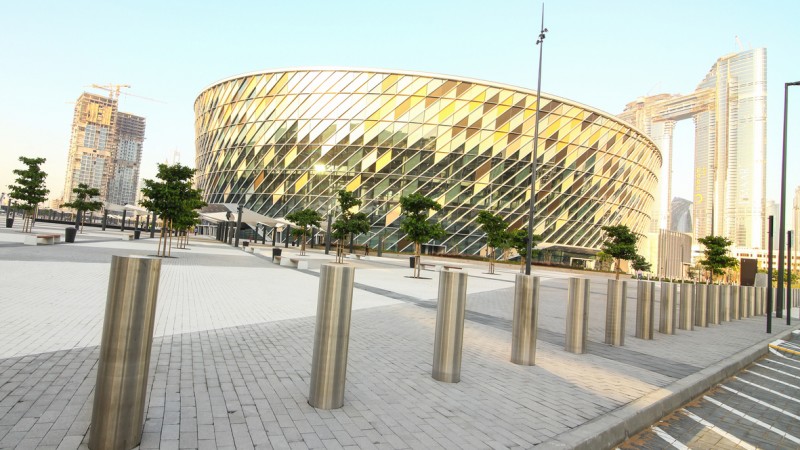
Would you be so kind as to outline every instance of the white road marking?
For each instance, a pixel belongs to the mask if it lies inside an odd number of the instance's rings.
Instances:
[[[793,418],[800,421],[800,416],[797,415],[790,412],[774,406],[764,401],[758,399],[749,395],[728,387],[724,385],[720,385],[720,387],[729,391],[735,394],[743,397],[755,402]]]
[[[770,346],[769,351],[775,355],[780,357],[781,358],[795,361],[794,360],[793,358],[790,358],[784,355],[775,349],[771,347]]]
[[[748,415],[738,410],[720,402],[708,396],[704,396],[704,399],[732,413],[766,429],[770,430],[795,443],[800,445],[800,439],[766,423]]]
[[[696,415],[685,409],[681,411],[690,418],[703,425],[707,428],[713,431],[734,443],[739,446],[748,450],[757,450],[757,447],[743,441],[735,436],[730,434],[716,426]]]
[[[759,373],[747,370],[744,372],[759,376],[760,377],[765,378],[771,381],[775,382],[800,390],[800,387],[795,386],[789,383],[784,382],[761,374]]]
[[[791,368],[795,370],[800,370],[800,366],[796,366],[771,359],[765,359],[762,361],[772,363],[784,366]]]
[[[651,428],[655,434],[675,448],[681,450],[691,450],[687,446],[683,444],[659,427],[657,426],[652,426]]]
[[[789,377],[800,379],[800,376],[795,375],[784,372],[784,371],[769,367],[759,363],[755,363],[754,365],[765,368],[766,369],[777,372]]]
[[[782,393],[765,387],[734,376],[734,379],[747,384],[769,392],[775,395],[794,401],[800,403],[800,399],[789,396]]]

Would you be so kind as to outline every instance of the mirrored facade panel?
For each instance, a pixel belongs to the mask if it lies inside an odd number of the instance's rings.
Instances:
[[[535,92],[504,85],[432,74],[341,69],[299,69],[245,75],[224,80],[204,90],[195,101],[197,183],[209,203],[243,203],[246,207],[272,217],[283,217],[294,209],[312,207],[325,215],[334,211],[336,191],[343,189],[356,193],[362,200],[361,210],[369,216],[374,231],[360,240],[375,240],[383,231],[385,246],[404,251],[410,246],[400,231],[400,197],[417,192],[431,197],[444,207],[431,218],[442,223],[449,235],[438,243],[455,252],[473,254],[481,251],[485,241],[474,220],[479,210],[490,210],[503,216],[514,229],[527,226],[537,104]],[[571,101],[542,94],[538,141],[535,232],[544,236],[544,244],[597,249],[602,241],[601,225],[624,224],[641,233],[648,223],[662,157],[654,143],[639,131],[608,114]]]

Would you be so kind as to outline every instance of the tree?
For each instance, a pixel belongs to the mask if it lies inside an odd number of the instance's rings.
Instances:
[[[525,268],[527,257],[527,228],[520,228],[509,232],[509,241],[511,247],[515,249],[520,256],[520,272],[523,273]],[[531,246],[532,252],[532,256],[536,256],[540,250],[534,249],[542,239],[542,235],[533,234],[533,241]]]
[[[495,274],[495,266],[496,250],[500,249],[502,254],[510,245],[510,234],[507,230],[509,224],[500,216],[487,211],[480,211],[477,217],[476,222],[481,226],[481,230],[486,234],[489,264],[489,274]]]
[[[286,216],[286,219],[294,223],[296,227],[293,231],[293,233],[301,237],[301,249],[300,256],[305,255],[306,235],[309,231],[308,227],[319,227],[322,217],[318,212],[312,209],[307,208],[298,211],[294,211]]]
[[[21,156],[17,159],[27,166],[25,169],[16,169],[12,172],[17,175],[16,184],[9,185],[9,195],[18,201],[18,207],[24,211],[23,226],[23,232],[31,232],[35,218],[35,211],[38,204],[46,200],[49,191],[45,186],[45,182],[47,174],[39,167],[46,162],[46,158],[29,158]]]
[[[714,275],[720,275],[724,274],[726,269],[735,266],[737,262],[735,258],[728,256],[729,248],[732,244],[732,241],[722,236],[710,235],[697,240],[705,246],[704,254],[706,258],[698,262],[709,272],[709,282],[713,283],[714,279]]]
[[[196,170],[176,163],[175,165],[159,164],[156,178],[161,181],[145,179],[142,191],[145,198],[139,203],[162,219],[162,226],[158,245],[157,256],[170,256],[172,230],[184,231],[193,224],[197,223],[198,217],[195,210],[206,205],[199,190],[193,188],[191,181]],[[169,245],[166,235],[168,231]]]
[[[421,244],[432,239],[442,239],[446,234],[441,224],[428,221],[428,217],[430,210],[439,211],[442,206],[430,198],[420,194],[415,193],[407,196],[403,196],[400,200],[402,220],[400,228],[414,244],[414,254],[416,263],[414,269],[414,273],[413,277],[420,278],[421,274]]]
[[[637,241],[637,237],[626,225],[617,225],[615,226],[603,226],[602,229],[606,234],[606,241],[602,243],[601,251],[609,255],[615,259],[615,265],[616,279],[619,280],[620,266],[622,260],[630,261],[635,259],[637,255],[636,245]]]
[[[91,212],[99,210],[104,205],[98,200],[91,200],[91,199],[99,196],[100,192],[98,188],[91,187],[84,183],[80,183],[72,190],[75,195],[75,199],[70,202],[64,203],[60,206],[68,208],[72,208],[77,211],[75,228],[80,228],[82,233],[86,210]]]
[[[613,262],[613,257],[610,255],[600,250],[595,256],[596,261],[599,265],[598,270],[606,271],[610,271],[611,267],[611,263]]]
[[[646,272],[650,272],[652,265],[641,255],[636,254],[632,261],[632,266],[634,270],[639,271]]]
[[[362,202],[351,192],[341,189],[338,193],[338,201],[341,212],[339,217],[332,225],[333,230],[332,235],[337,241],[336,263],[343,263],[344,259],[344,249],[345,241],[348,236],[352,239],[355,236],[368,232],[370,228],[370,223],[365,213],[352,211],[352,209],[360,206]]]

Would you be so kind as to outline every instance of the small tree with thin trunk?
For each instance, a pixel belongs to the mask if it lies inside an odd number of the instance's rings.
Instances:
[[[407,196],[401,197],[400,202],[403,219],[401,223],[401,229],[414,244],[414,254],[416,262],[413,273],[414,278],[421,278],[421,244],[432,239],[442,239],[446,234],[441,224],[429,221],[428,218],[430,210],[439,211],[442,206],[430,198],[420,194],[415,193]]]
[[[16,169],[12,172],[17,175],[16,184],[9,185],[9,195],[18,201],[17,206],[24,211],[23,224],[23,232],[31,232],[35,218],[35,211],[38,204],[46,200],[49,190],[45,187],[46,173],[42,171],[40,166],[46,162],[46,158],[28,158],[20,155],[19,160],[28,167],[24,169]]]
[[[637,271],[650,272],[652,265],[641,255],[636,254],[632,261],[632,268]]]
[[[510,246],[515,249],[520,256],[520,273],[524,273],[527,259],[527,228],[521,228],[509,232],[510,238]],[[539,250],[534,249],[542,239],[542,235],[533,234],[533,241],[531,247],[533,256],[537,256]]]
[[[632,261],[637,255],[636,242],[637,244],[637,237],[626,225],[617,225],[615,226],[603,226],[602,229],[606,234],[606,240],[602,245],[601,250],[615,259],[615,264],[616,280],[619,279],[621,260]]]
[[[309,208],[298,210],[299,211],[294,211],[286,216],[286,219],[294,223],[297,228],[293,229],[293,233],[301,238],[301,245],[300,256],[305,255],[306,241],[306,236],[309,231],[309,227],[319,227],[322,217],[318,212]]]
[[[76,217],[75,228],[80,228],[80,232],[82,233],[85,219],[85,212],[89,211],[91,212],[99,210],[104,205],[98,200],[91,200],[101,194],[98,188],[91,187],[84,183],[79,183],[79,185],[72,190],[75,194],[75,198],[72,202],[63,203],[61,207],[71,208],[76,210]]]
[[[196,169],[178,164],[173,165],[159,164],[156,177],[161,181],[145,179],[142,191],[145,198],[139,203],[162,218],[162,226],[158,244],[157,256],[170,256],[172,230],[188,227],[190,223],[195,223],[186,218],[192,216],[192,211],[207,205],[202,199],[200,191],[192,187],[192,180]]]
[[[486,240],[489,263],[489,274],[495,274],[495,267],[496,251],[499,249],[502,255],[510,245],[510,236],[507,230],[509,224],[500,216],[487,211],[479,211],[476,221],[481,227],[481,229],[486,235]]]
[[[361,212],[354,212],[353,209],[361,205],[362,202],[351,192],[344,190],[340,190],[337,195],[338,197],[339,208],[341,212],[339,217],[331,226],[333,230],[332,235],[337,241],[336,263],[344,263],[344,249],[345,241],[349,236],[352,240],[353,237],[368,232],[370,228],[370,224],[367,215]]]
[[[732,241],[722,236],[717,236],[711,235],[697,240],[705,246],[704,254],[706,258],[698,262],[709,272],[709,282],[713,283],[714,279],[714,275],[723,275],[728,268],[735,267],[737,263],[736,259],[728,255],[730,246],[732,245]]]

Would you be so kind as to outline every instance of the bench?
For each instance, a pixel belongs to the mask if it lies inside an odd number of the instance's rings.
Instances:
[[[364,259],[369,259],[369,257],[365,255],[353,254],[348,254],[347,253],[346,258],[351,259],[355,259],[359,260]]]
[[[134,234],[123,234],[121,239],[124,240],[133,240],[134,238]]]
[[[254,247],[250,246],[246,247],[244,247],[244,250],[250,253],[254,253]]]
[[[53,245],[56,243],[61,241],[61,235],[55,234],[53,235],[29,235],[25,236],[24,241],[24,245]]]
[[[462,270],[463,267],[455,265],[444,263],[428,263],[422,262],[419,267],[424,270],[439,271],[446,270],[444,271],[455,270]]]

